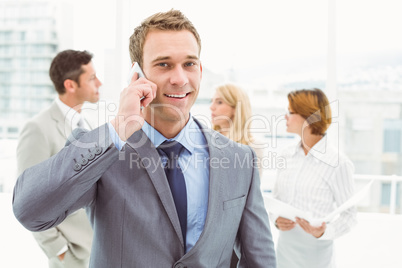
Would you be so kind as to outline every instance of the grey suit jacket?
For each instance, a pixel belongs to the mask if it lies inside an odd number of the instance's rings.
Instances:
[[[85,134],[76,132],[76,136],[82,136],[49,160],[27,170],[18,178],[14,191],[13,209],[18,220],[29,230],[43,230],[59,224],[70,213],[82,207],[87,207],[95,233],[91,258],[91,267],[101,268],[118,267],[229,267],[233,249],[236,243],[241,254],[239,267],[276,267],[274,248],[267,215],[263,202],[257,168],[252,167],[254,152],[247,146],[240,145],[231,141],[214,131],[203,128],[208,145],[210,156],[210,175],[208,208],[205,227],[197,243],[188,253],[184,254],[181,230],[173,199],[157,150],[141,129],[131,136],[121,152],[117,150],[109,136],[107,124]],[[225,167],[211,163],[223,160]],[[55,204],[47,201],[56,198],[60,200]],[[48,189],[39,194],[36,189]],[[56,178],[49,180],[49,175]]]
[[[71,124],[65,125],[65,121],[61,111],[54,101],[50,107],[34,117],[25,124],[20,134],[17,149],[17,162],[18,174],[21,174],[24,170],[41,162],[49,158],[57,153],[63,148],[67,138],[71,132]],[[78,259],[89,259],[93,232],[85,210],[81,209],[68,217],[58,225],[45,231],[37,232],[32,233],[40,246],[49,258],[55,258],[64,245],[68,245],[70,252]],[[35,191],[42,192],[47,190],[42,188],[36,188]],[[50,175],[47,179],[53,179]]]

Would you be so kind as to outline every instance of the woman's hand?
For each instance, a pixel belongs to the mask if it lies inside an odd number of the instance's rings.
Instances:
[[[321,237],[324,233],[326,229],[326,224],[324,221],[321,226],[317,227],[315,227],[311,226],[309,222],[303,219],[297,218],[296,216],[296,221],[303,230],[308,233],[312,235],[317,238]]]
[[[296,224],[294,221],[281,217],[278,217],[275,223],[276,226],[279,230],[284,231],[288,231],[294,228]]]

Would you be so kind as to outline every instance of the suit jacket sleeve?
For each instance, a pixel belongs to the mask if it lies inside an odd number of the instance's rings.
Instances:
[[[13,205],[14,213],[16,217],[28,230],[35,231],[43,231],[58,225],[71,213],[83,207],[88,206],[93,202],[96,196],[96,183],[99,179],[118,158],[118,152],[109,137],[107,125],[104,125],[83,135],[78,140],[70,136],[69,140],[74,140],[70,145],[63,148],[60,152],[46,160],[32,167],[25,170],[19,177],[14,188]],[[81,162],[91,152],[95,153],[95,157],[78,168],[76,164]],[[80,136],[84,130],[76,130],[79,132],[74,132],[72,136]]]
[[[52,156],[52,149],[49,143],[44,129],[39,126],[36,122],[30,120],[24,127],[21,132],[17,148],[17,164],[18,174],[21,174],[24,170],[41,162]],[[33,235],[39,245],[44,251],[49,258],[56,256],[63,246],[68,244],[67,240],[59,230],[55,227],[45,231],[33,233]]]
[[[240,224],[238,233],[237,246],[237,250],[241,254],[238,267],[257,267],[272,268],[276,267],[276,258],[274,249],[274,245],[270,228],[268,216],[265,208],[260,186],[260,182],[258,168],[256,165],[252,164],[254,166],[253,175],[248,196]],[[254,159],[255,155],[251,149]]]

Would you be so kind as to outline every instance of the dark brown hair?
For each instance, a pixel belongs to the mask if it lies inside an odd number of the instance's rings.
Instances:
[[[67,79],[70,79],[74,81],[79,85],[79,79],[80,75],[84,72],[82,65],[88,64],[92,59],[93,55],[87,51],[65,50],[57,54],[55,58],[52,61],[49,71],[49,75],[54,85],[57,92],[61,95],[65,93],[64,81]]]

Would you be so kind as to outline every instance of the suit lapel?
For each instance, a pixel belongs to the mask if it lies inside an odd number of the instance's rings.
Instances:
[[[184,248],[184,242],[182,236],[181,228],[173,198],[171,193],[167,179],[161,162],[160,157],[155,147],[144,132],[141,129],[132,135],[127,141],[127,143],[131,148],[137,152],[141,160],[142,161],[146,160],[143,164],[148,174],[150,179],[154,186],[166,212]]]
[[[49,110],[52,118],[54,120],[57,127],[57,129],[63,137],[65,137],[66,140],[71,133],[71,124],[68,123],[70,122],[65,122],[65,119],[61,111],[56,102],[53,102]]]

